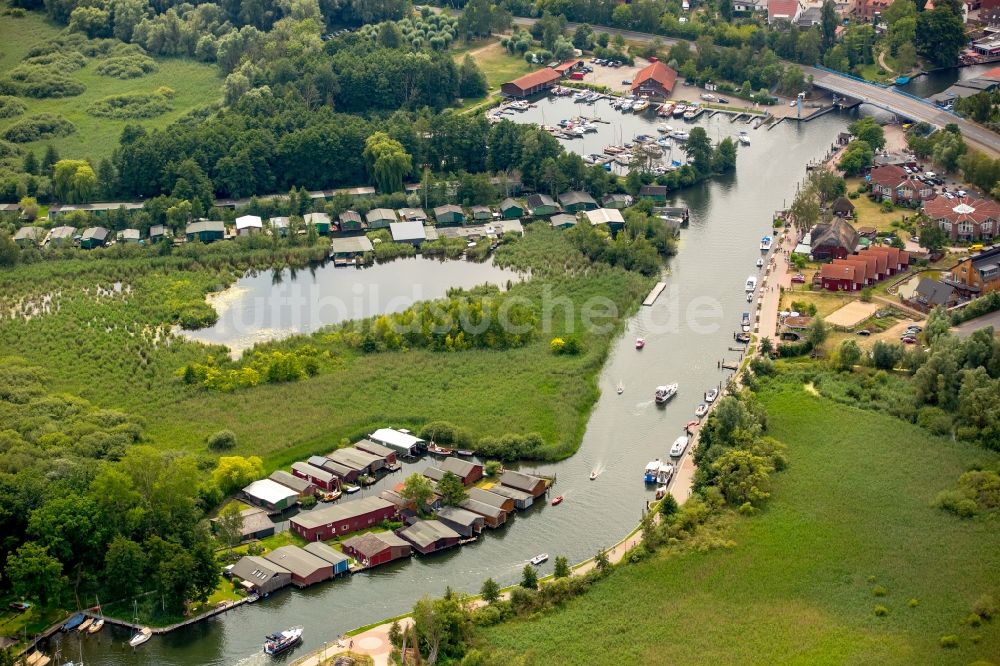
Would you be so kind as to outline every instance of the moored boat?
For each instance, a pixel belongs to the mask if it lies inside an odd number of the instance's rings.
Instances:
[[[427,448],[428,453],[436,455],[445,456],[445,457],[450,456],[454,453],[454,450],[431,443]]]
[[[659,471],[660,463],[660,459],[654,459],[646,465],[643,478],[646,483],[655,483],[657,475]]]
[[[665,385],[657,387],[654,395],[654,399],[657,404],[663,404],[675,396],[678,390],[678,384],[674,383],[674,384]]]
[[[749,134],[745,131],[740,131],[738,137],[739,142],[744,145],[750,145],[750,139]]]
[[[77,632],[82,633],[88,630],[93,623],[93,618],[87,617],[76,629]]]
[[[745,288],[746,292],[752,292],[756,289],[757,283],[757,278],[754,276],[749,276],[746,282]]]
[[[530,559],[530,564],[537,566],[545,562],[549,557],[547,553],[542,553]]]
[[[758,258],[756,264],[757,267],[759,268],[763,267],[764,263],[764,262],[763,258]]]
[[[551,505],[555,506],[560,504],[564,501],[564,496],[560,495],[556,497],[551,501]]]
[[[765,252],[770,250],[772,245],[772,237],[768,235],[762,237],[760,244],[760,250]]]
[[[129,641],[129,645],[134,648],[143,644],[152,638],[152,630],[148,627],[141,627],[133,637]]]
[[[670,450],[670,455],[673,457],[680,457],[684,452],[689,442],[689,437],[686,435],[680,435],[674,442]]]
[[[687,105],[683,104],[677,104],[674,108],[672,112],[672,117],[677,118],[682,118],[687,110],[688,109]]]
[[[645,341],[644,338],[640,337],[636,339],[635,346],[636,349],[639,350],[643,349],[645,345]]]
[[[672,477],[675,468],[671,463],[665,462],[661,462],[658,468],[656,476],[655,483],[664,485],[669,483]]]
[[[96,618],[90,626],[87,633],[93,634],[97,633],[103,628],[105,621],[103,618]]]
[[[295,646],[301,639],[303,631],[303,627],[294,627],[275,634],[266,636],[266,640],[264,644],[264,650],[265,654],[273,656],[281,653]]]
[[[70,617],[70,618],[62,627],[64,631],[71,631],[77,628],[83,623],[86,618],[82,613],[77,613]]]
[[[469,457],[474,455],[476,453],[472,450],[460,449],[455,450],[456,455],[464,457]]]
[[[746,344],[750,342],[752,337],[747,333],[740,333],[735,336],[736,341],[742,343]]]
[[[683,130],[674,130],[668,135],[673,139],[679,141],[687,141],[690,136],[688,132]]]
[[[707,413],[709,409],[709,405],[705,403],[701,403],[695,410],[695,415],[699,418],[703,417]]]
[[[717,398],[719,394],[719,390],[716,388],[711,388],[705,395],[705,402],[710,404],[714,402]]]
[[[635,113],[640,113],[646,110],[649,106],[649,102],[643,99],[638,101],[634,103],[632,108]]]

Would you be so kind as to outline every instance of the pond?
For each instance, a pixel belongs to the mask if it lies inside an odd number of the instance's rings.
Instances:
[[[234,357],[258,343],[299,334],[309,334],[325,326],[404,310],[417,302],[445,297],[449,289],[491,284],[504,289],[508,283],[522,280],[522,275],[489,262],[479,263],[457,260],[442,260],[417,256],[374,265],[366,268],[336,267],[330,262],[303,269],[293,269],[249,274],[225,290],[209,296],[208,301],[218,311],[219,319],[212,327],[182,333],[188,338],[210,344],[227,345]]]

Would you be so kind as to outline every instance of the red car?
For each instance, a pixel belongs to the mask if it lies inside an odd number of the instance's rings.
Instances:
[[[794,274],[791,279],[791,282],[796,283],[805,283],[806,279],[804,275],[800,273]]]
[[[901,339],[904,344],[916,344],[917,340],[913,337],[909,336],[905,336],[901,338]]]

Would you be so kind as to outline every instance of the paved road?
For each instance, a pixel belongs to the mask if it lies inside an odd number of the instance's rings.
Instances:
[[[872,103],[888,109],[899,116],[913,120],[926,122],[940,128],[949,123],[957,123],[967,143],[995,158],[1000,156],[1000,137],[984,127],[937,108],[932,104],[920,101],[891,89],[869,84],[811,67],[799,65],[806,75],[812,75],[814,85],[841,95]],[[658,39],[666,46],[672,45],[682,40],[652,34],[593,25],[595,33],[606,32],[611,36],[620,35],[627,40],[644,44]],[[512,20],[516,26],[528,27],[537,22],[536,18],[516,17]],[[567,30],[571,32],[580,24],[567,22]]]
[[[975,331],[992,325],[995,333],[1000,333],[1000,310],[971,320],[964,323],[953,329],[957,336],[961,338],[965,338],[971,335]]]

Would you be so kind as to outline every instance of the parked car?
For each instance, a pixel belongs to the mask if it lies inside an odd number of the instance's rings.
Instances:
[[[630,85],[632,84],[632,80],[630,79],[625,79],[620,83],[623,85]]]
[[[904,344],[916,344],[917,341],[915,337],[909,336],[905,336],[901,338],[901,340]]]
[[[800,273],[797,273],[791,277],[791,282],[796,283],[805,283],[806,279],[804,275]]]
[[[871,335],[871,331],[867,329],[862,329],[858,331],[857,330],[857,335],[865,337],[867,337]]]
[[[915,324],[907,327],[907,331],[913,331],[918,333],[923,331],[921,330],[923,330],[921,326]]]
[[[718,103],[723,104],[729,104],[731,100],[728,100],[728,98],[727,98],[722,97],[718,98]]]

